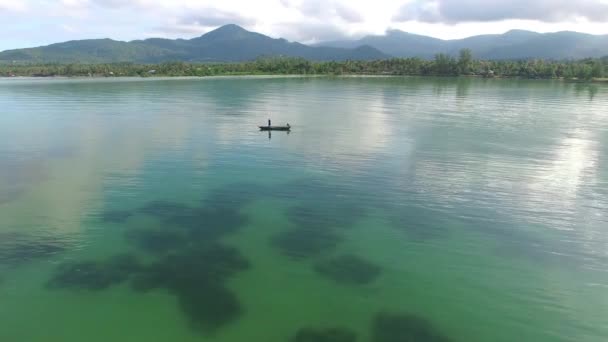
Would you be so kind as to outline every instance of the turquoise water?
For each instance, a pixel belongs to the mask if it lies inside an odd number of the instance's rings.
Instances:
[[[22,342],[53,341],[392,341],[606,341],[608,332],[608,86],[543,81],[399,78],[292,78],[256,77],[189,79],[0,80],[0,341]],[[274,124],[291,123],[293,132],[260,132],[255,128],[271,117]]]

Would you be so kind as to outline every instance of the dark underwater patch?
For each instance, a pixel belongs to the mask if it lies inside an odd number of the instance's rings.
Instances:
[[[130,229],[125,233],[126,239],[139,248],[147,252],[160,254],[194,245],[212,244],[224,235],[237,230],[247,223],[247,218],[234,208],[224,207],[189,207],[181,204],[165,201],[152,201],[138,210],[139,212],[156,217],[163,223],[164,227]]]
[[[341,328],[315,329],[310,328],[301,328],[291,340],[293,342],[355,342],[357,338],[355,333],[347,329]]]
[[[229,277],[239,271],[245,270],[249,268],[249,263],[236,249],[216,244],[211,245],[195,246],[178,251],[165,256],[158,261],[144,268],[138,276],[137,282],[138,284],[137,288],[150,289],[165,287],[173,289],[187,288],[193,284],[199,285],[212,283],[221,284]]]
[[[234,274],[249,268],[249,263],[236,249],[217,244],[194,246],[168,255],[147,267],[132,280],[132,288],[137,291],[144,292],[159,288],[165,288],[171,293],[177,296],[180,307],[189,318],[192,326],[206,332],[212,332],[224,325],[238,318],[242,310],[239,302],[235,295],[224,286],[225,281]]]
[[[307,228],[317,226],[346,227],[352,226],[357,219],[364,215],[364,209],[348,200],[348,196],[354,192],[349,189],[313,179],[301,179],[281,184],[270,186],[246,182],[229,184],[211,191],[204,200],[205,208],[226,208],[234,210],[238,210],[258,198],[263,197],[280,200],[291,200],[298,199],[302,204],[289,210],[288,217],[294,224]]]
[[[113,257],[105,261],[89,261],[64,264],[59,266],[50,280],[48,281],[47,286],[52,289],[62,289],[83,290],[96,291],[103,290],[113,285],[122,283],[141,270],[141,265],[134,255],[124,254]]]
[[[165,222],[185,228],[191,238],[211,240],[216,239],[225,234],[230,233],[238,229],[247,223],[246,217],[234,209],[228,208],[212,208],[203,207],[192,209],[179,215],[168,216]]]
[[[375,280],[380,275],[381,271],[380,267],[354,255],[344,255],[320,262],[315,265],[316,272],[339,283],[359,285],[368,284]]]
[[[300,228],[283,232],[276,235],[272,240],[273,245],[277,247],[283,254],[296,258],[304,258],[318,255],[322,253],[333,249],[343,239],[329,229],[318,227],[310,229]]]
[[[186,288],[181,288],[173,291],[177,296],[181,310],[188,316],[193,328],[200,331],[212,333],[224,325],[237,319],[242,314],[242,308],[235,294],[231,291],[222,286],[212,283],[208,284],[204,283]]]
[[[69,248],[71,245],[70,241],[58,236],[50,236],[46,234],[35,235],[15,232],[9,233],[0,233],[0,264],[4,264],[13,266],[39,259],[47,258],[62,252]]]
[[[154,253],[164,253],[174,250],[187,247],[194,244],[211,244],[221,237],[237,230],[243,226],[247,221],[245,216],[232,209],[220,208],[191,208],[187,210],[180,208],[177,213],[172,214],[165,212],[162,219],[165,226],[156,228],[138,228],[128,230],[125,234],[127,240],[139,248],[147,252]]]
[[[372,329],[372,342],[449,342],[450,340],[441,334],[430,322],[423,318],[411,314],[379,313],[374,319]]]
[[[178,231],[167,228],[152,228],[148,229],[142,228],[137,228],[135,229],[131,229],[126,232],[126,239],[135,246],[149,253],[165,253],[178,248],[183,247],[189,243],[186,235]]]
[[[335,248],[343,239],[337,229],[352,227],[359,219],[365,215],[365,210],[354,202],[351,197],[356,193],[348,188],[315,179],[299,179],[276,187],[271,194],[276,198],[283,198],[287,200],[297,199],[298,205],[292,207],[287,210],[287,218],[294,225],[294,229],[276,234],[271,241],[283,254],[296,258],[304,258],[316,256]]]
[[[224,325],[238,318],[243,310],[235,294],[225,287],[225,281],[234,274],[249,268],[249,263],[236,249],[218,244],[217,240],[223,236],[240,228],[247,223],[246,217],[239,212],[241,201],[227,201],[221,200],[219,204],[216,197],[214,205],[207,204],[200,207],[192,207],[165,201],[153,201],[140,208],[138,212],[158,218],[163,223],[164,227],[145,229],[141,228],[129,230],[126,234],[126,239],[142,250],[162,255],[158,260],[144,267],[132,278],[131,285],[134,291],[145,292],[155,289],[165,289],[177,297],[180,308],[189,319],[193,327],[204,332],[212,332]]]
[[[235,273],[249,268],[249,263],[236,249],[216,244],[204,244],[190,247],[168,254],[151,264],[144,266],[131,254],[119,255],[104,261],[91,261],[70,263],[59,266],[47,284],[48,289],[65,289],[75,291],[100,291],[132,279],[132,289],[143,292],[159,288],[164,288],[177,297],[179,307],[190,320],[192,327],[203,332],[211,333],[238,318],[242,312],[242,308],[235,294],[225,287],[224,282]]]

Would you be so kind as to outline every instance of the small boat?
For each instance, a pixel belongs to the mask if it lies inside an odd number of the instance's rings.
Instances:
[[[287,125],[288,126],[257,126],[263,131],[290,131],[291,126]]]

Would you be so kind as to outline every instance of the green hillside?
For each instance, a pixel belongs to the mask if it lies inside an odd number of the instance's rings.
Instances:
[[[384,35],[368,36],[359,40],[328,42],[318,45],[334,47],[350,48],[364,44],[368,45],[393,56],[405,58],[412,57],[431,59],[438,53],[444,53],[456,56],[461,49],[470,49],[477,58],[492,60],[498,60],[533,59],[537,58],[558,60],[567,59],[597,58],[608,55],[608,35],[599,36],[573,32],[562,32],[542,34],[534,32],[518,30],[513,30],[504,34],[482,35],[456,40],[443,40],[430,37],[412,34],[396,30],[390,30]]]
[[[455,56],[463,49],[469,49],[476,58],[487,60],[519,60],[538,59],[559,60],[591,58],[597,58],[608,55],[608,35],[600,36],[571,32],[563,32],[542,34],[528,31],[513,30],[504,34],[482,35],[456,40],[444,40],[390,29],[385,35],[369,36],[356,40],[328,42],[311,46],[282,39],[276,39],[257,33],[248,31],[236,25],[226,25],[191,40],[179,39],[174,40],[157,38],[127,42],[102,39],[72,41],[40,47],[5,51],[0,53],[0,63],[86,63],[160,63],[174,61],[197,63],[220,62],[238,62],[251,61],[261,57],[296,57],[314,61],[377,60],[392,57],[434,59],[437,54],[445,54]]]
[[[203,62],[236,62],[252,60],[262,56],[277,56],[300,57],[312,60],[324,61],[331,60],[369,60],[386,58],[388,56],[373,48],[366,46],[349,49],[330,47],[313,47],[280,39],[274,39],[261,34],[247,31],[237,25],[226,25],[197,38],[190,40],[151,39],[126,42],[103,39],[72,41],[34,48],[11,50],[0,52],[0,61],[9,62],[46,63],[54,62],[63,63],[113,63],[117,62],[156,63],[170,61]]]

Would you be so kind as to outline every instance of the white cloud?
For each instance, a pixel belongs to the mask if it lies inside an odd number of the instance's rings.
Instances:
[[[61,24],[60,26],[63,30],[67,32],[72,33],[78,32],[78,29],[73,26],[66,24]]]
[[[361,14],[356,10],[339,3],[335,3],[335,8],[336,14],[344,20],[348,22],[354,22],[352,23],[360,22],[364,21],[364,18],[362,14]]]
[[[404,21],[415,20],[434,23],[487,22],[515,19],[534,20],[545,22],[556,22],[573,20],[581,18],[591,21],[600,22],[608,22],[608,4],[601,0],[512,0],[508,1],[500,0],[419,0],[405,3],[395,17],[396,20]]]
[[[79,8],[86,7],[89,3],[89,1],[87,0],[61,0],[59,1],[62,6],[70,8]]]
[[[25,2],[19,1],[4,0],[0,0],[0,15],[4,12],[23,12],[27,10],[27,6]]]
[[[220,10],[213,8],[205,8],[203,9],[191,12],[179,18],[179,23],[186,25],[194,25],[202,27],[215,27],[224,25],[228,23],[245,26],[250,26],[256,24],[256,18],[250,17],[233,12]]]
[[[306,43],[315,43],[323,41],[329,41],[347,39],[348,37],[339,27],[328,23],[324,23],[316,20],[309,22],[302,23],[300,22],[290,22],[278,23],[276,30],[281,31],[284,36],[290,37],[291,40]]]
[[[348,23],[355,23],[364,21],[364,17],[355,6],[351,2],[331,0],[302,0],[298,1],[294,0],[279,0],[284,7],[295,9],[310,19],[338,19]]]
[[[314,42],[335,39],[358,37],[368,34],[381,34],[391,28],[448,39],[487,33],[501,33],[511,29],[530,29],[543,32],[565,30],[608,34],[607,18],[603,12],[608,0],[584,0],[578,1],[556,0],[425,0],[259,0],[255,1],[239,0],[102,0],[26,0],[18,1],[0,0],[0,21],[4,30],[0,33],[0,50],[17,47],[15,43],[32,45],[74,39],[105,37],[121,40],[129,40],[157,36],[171,38],[192,38],[224,24],[235,23],[249,30],[255,31],[274,37],[282,37],[292,41]],[[63,29],[61,25],[80,28],[74,32]],[[520,11],[513,10],[512,3],[525,9]],[[57,31],[52,30],[47,27],[54,27]]]

